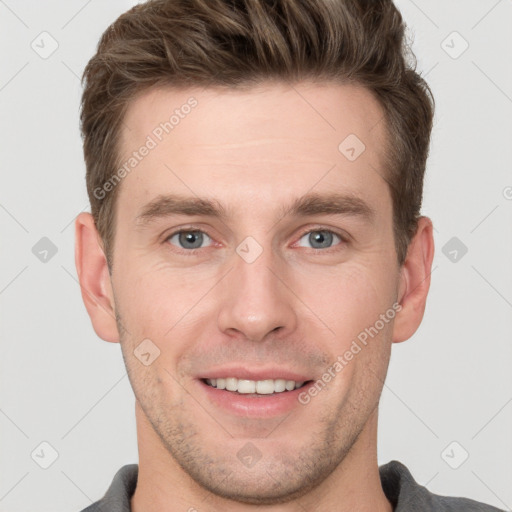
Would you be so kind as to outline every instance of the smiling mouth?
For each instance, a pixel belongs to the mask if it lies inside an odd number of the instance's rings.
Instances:
[[[255,381],[255,380],[240,379],[232,377],[209,379],[200,379],[207,385],[216,389],[223,390],[239,394],[254,395],[272,395],[290,392],[302,387],[311,381],[297,381],[282,379],[268,379]]]

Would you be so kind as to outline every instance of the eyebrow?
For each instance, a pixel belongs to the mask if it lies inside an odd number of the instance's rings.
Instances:
[[[358,196],[333,193],[327,194],[318,194],[310,193],[294,200],[291,205],[280,210],[280,219],[286,216],[303,217],[318,215],[339,215],[360,217],[367,221],[372,221],[376,216],[376,211]],[[136,223],[143,226],[159,219],[174,215],[191,216],[204,216],[226,220],[228,216],[228,209],[214,199],[173,195],[161,195],[144,206],[136,218]]]
[[[376,214],[375,210],[361,198],[354,195],[333,193],[325,194],[317,194],[311,193],[296,199],[289,208],[282,209],[282,216],[289,215],[300,217],[304,216],[323,215],[333,215],[356,216],[363,218],[364,220],[371,221],[375,218]]]
[[[175,195],[161,195],[156,198],[147,204],[142,208],[141,213],[137,215],[136,220],[138,224],[145,224],[163,217],[174,215],[197,216],[207,216],[219,218],[226,218],[226,213],[221,204],[213,200],[205,198],[198,198]]]

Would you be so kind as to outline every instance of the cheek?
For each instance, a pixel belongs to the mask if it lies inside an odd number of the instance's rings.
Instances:
[[[325,339],[330,342],[324,346],[330,351],[332,365],[339,364],[331,367],[336,376],[332,381],[333,394],[325,395],[326,404],[330,402],[337,415],[340,407],[347,403],[362,410],[362,406],[368,413],[377,402],[380,394],[388,365],[393,325],[396,282],[392,272],[382,273],[382,267],[367,264],[361,265],[348,265],[338,272],[331,275],[329,279],[320,280],[320,276],[316,276],[315,282],[322,283],[322,293],[311,293],[303,300],[320,316],[322,320],[335,334]]]
[[[313,271],[307,275],[303,274],[297,288],[300,290],[298,294],[303,300],[335,334],[337,342],[343,344],[349,343],[362,331],[376,322],[393,304],[396,298],[396,271],[383,272],[385,265],[373,264],[363,262],[359,264],[351,263],[326,273],[324,268],[317,272]]]
[[[214,280],[206,277],[202,280],[192,275],[188,276],[183,273],[160,268],[156,265],[148,264],[142,261],[140,265],[120,270],[118,274],[124,276],[115,283],[116,297],[116,304],[130,332],[135,335],[149,337],[153,336],[157,339],[162,339],[180,322],[201,298]]]

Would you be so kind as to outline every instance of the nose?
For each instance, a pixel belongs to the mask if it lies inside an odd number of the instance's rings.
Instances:
[[[272,253],[271,249],[264,249],[261,255],[254,261],[249,263],[235,253],[234,258],[234,267],[221,283],[220,311],[218,317],[218,328],[224,333],[234,337],[239,337],[256,342],[264,341],[272,332],[277,337],[283,337],[293,332],[297,326],[297,318],[293,295],[285,285],[286,279],[284,270]]]

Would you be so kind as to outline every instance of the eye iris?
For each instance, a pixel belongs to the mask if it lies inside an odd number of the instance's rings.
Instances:
[[[186,248],[198,248],[202,246],[203,240],[203,233],[196,231],[192,232],[183,232],[179,234],[179,241],[182,246]]]
[[[318,231],[310,233],[309,237],[309,241],[312,247],[317,248],[323,248],[328,247],[332,244],[333,238],[333,234],[326,231]]]

